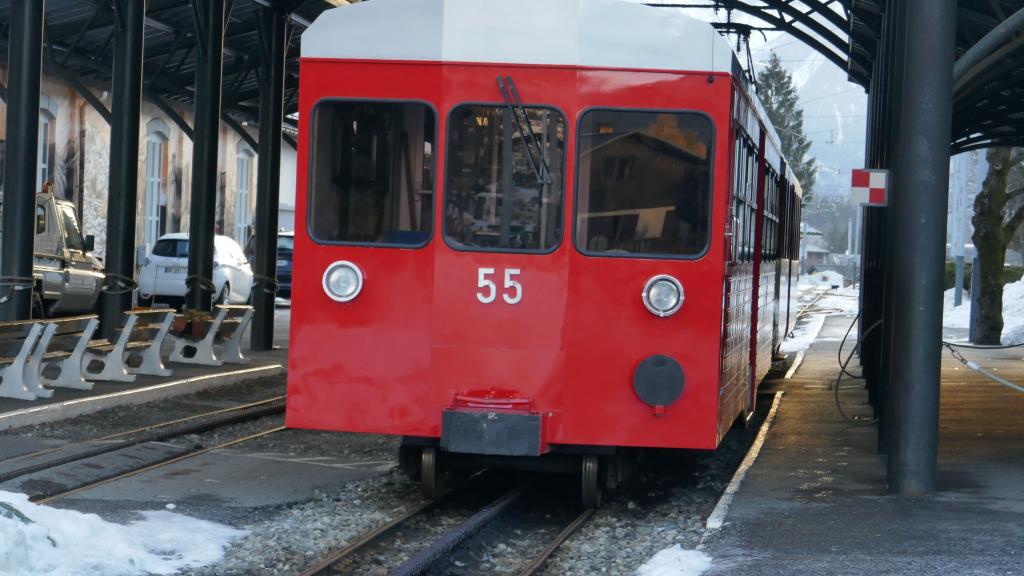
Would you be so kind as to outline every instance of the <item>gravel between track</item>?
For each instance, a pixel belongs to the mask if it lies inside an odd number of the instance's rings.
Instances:
[[[757,426],[745,430],[737,429],[730,432],[714,453],[660,453],[650,469],[612,498],[578,531],[563,544],[546,564],[541,573],[551,576],[588,576],[596,574],[629,575],[660,550],[678,543],[685,549],[695,548],[704,532],[704,521],[711,512],[753,440]]]
[[[333,494],[319,494],[315,500],[283,509],[270,519],[240,526],[251,532],[248,536],[232,544],[221,561],[213,565],[181,573],[188,576],[256,576],[294,574],[315,562],[318,558],[383,523],[399,516],[422,501],[419,489],[396,470],[379,477],[353,482]]]
[[[756,428],[731,431],[715,453],[666,451],[653,456],[637,479],[615,493],[585,526],[562,545],[543,570],[546,575],[630,574],[658,551],[679,542],[684,548],[695,548],[704,531],[704,523],[756,434]],[[353,482],[332,493],[319,495],[308,503],[266,511],[257,520],[238,526],[252,532],[229,548],[221,563],[184,573],[190,576],[294,574],[322,556],[422,502],[418,486],[394,470],[379,477]],[[318,454],[331,453],[356,455],[361,458],[395,460],[397,442],[393,438],[367,435],[330,434],[291,430],[238,446],[245,450],[296,453],[305,445],[315,446]],[[516,540],[522,539],[541,544],[538,538],[511,535],[504,541],[491,539],[486,550],[477,548],[473,555],[484,558],[492,573],[506,573],[505,565],[521,566],[525,552]],[[277,416],[219,429],[186,440],[205,445],[267,428],[281,421]],[[382,558],[376,567],[363,565],[360,573],[373,574],[390,563]],[[436,573],[462,573],[452,565]]]

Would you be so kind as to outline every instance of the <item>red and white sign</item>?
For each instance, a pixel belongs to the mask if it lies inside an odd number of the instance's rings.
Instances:
[[[853,169],[852,176],[851,202],[856,205],[861,204],[872,206],[887,206],[887,198],[888,170],[862,169]]]

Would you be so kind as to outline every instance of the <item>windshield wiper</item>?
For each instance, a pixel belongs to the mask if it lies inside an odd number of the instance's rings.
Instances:
[[[513,79],[510,75],[504,79],[499,76],[497,82],[505,103],[514,120],[517,130],[527,149],[527,156],[531,167],[539,184],[543,186],[552,184],[547,164],[544,158],[544,152],[533,130]],[[519,114],[521,113],[527,128],[524,130]],[[538,155],[538,160],[533,159],[535,149]]]

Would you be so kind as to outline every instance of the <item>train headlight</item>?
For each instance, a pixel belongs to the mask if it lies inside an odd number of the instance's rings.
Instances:
[[[679,281],[672,276],[664,275],[658,275],[648,280],[644,287],[642,298],[645,307],[653,314],[659,317],[667,317],[677,312],[683,304],[684,294],[683,288]]]
[[[338,302],[349,302],[358,296],[363,286],[363,275],[361,271],[355,264],[345,261],[338,261],[330,265],[326,270],[323,277],[323,287],[327,295],[332,299]]]

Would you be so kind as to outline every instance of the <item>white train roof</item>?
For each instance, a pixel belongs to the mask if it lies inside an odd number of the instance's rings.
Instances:
[[[715,72],[733,72],[734,54],[728,42],[709,24],[675,12],[617,0],[374,0],[324,11],[302,35],[302,57],[313,58],[552,65],[588,67]]]

